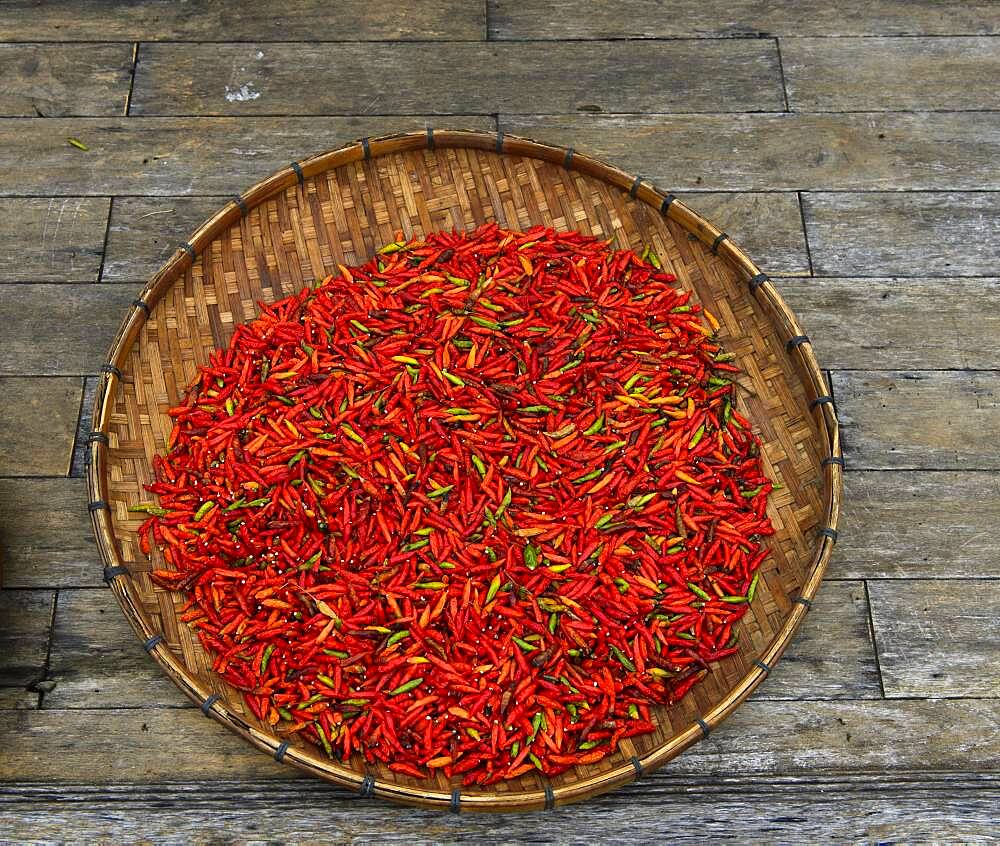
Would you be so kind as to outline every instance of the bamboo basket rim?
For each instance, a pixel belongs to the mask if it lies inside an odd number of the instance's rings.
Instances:
[[[123,321],[101,370],[87,447],[88,508],[107,583],[146,650],[206,716],[212,717],[282,762],[354,790],[366,797],[375,795],[408,804],[441,809],[511,811],[553,807],[597,795],[630,782],[664,765],[722,723],[766,678],[800,626],[812,604],[836,542],[844,474],[838,419],[828,385],[806,334],[771,280],[727,234],[655,184],[581,152],[503,133],[429,127],[423,130],[366,138],[294,163],[268,176],[234,198],[199,227],[148,282]],[[132,581],[116,544],[108,498],[109,418],[124,363],[153,307],[210,242],[260,204],[311,177],[342,166],[395,153],[448,147],[469,148],[543,160],[606,182],[679,224],[746,277],[750,295],[765,309],[789,356],[798,356],[811,411],[828,450],[822,461],[824,510],[811,561],[804,569],[804,583],[781,627],[749,670],[710,711],[647,754],[570,784],[533,791],[464,793],[384,782],[303,748],[294,747],[246,723],[219,695],[206,690],[167,647],[133,593]]]

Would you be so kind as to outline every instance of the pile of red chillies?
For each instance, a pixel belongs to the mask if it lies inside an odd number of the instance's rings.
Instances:
[[[168,452],[154,460],[159,504],[136,506],[150,515],[139,530],[142,550],[157,546],[166,562],[153,579],[188,596],[183,616],[214,657],[214,669],[242,693],[251,712],[286,736],[296,732],[339,759],[356,753],[414,777],[461,774],[465,784],[486,785],[537,770],[549,776],[604,758],[624,739],[656,730],[651,706],[678,700],[720,659],[737,651],[735,626],[752,601],[771,525],[764,511],[772,485],[762,471],[758,440],[736,408],[733,359],[714,338],[719,323],[680,289],[654,253],[619,250],[581,233],[535,228],[522,233],[487,225],[469,233],[444,233],[388,244],[372,259],[262,309],[258,319],[236,328],[228,348],[215,352],[173,416]]]

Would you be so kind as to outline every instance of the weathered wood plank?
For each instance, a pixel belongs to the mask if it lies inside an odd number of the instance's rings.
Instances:
[[[55,594],[51,591],[5,591],[0,591],[0,618],[3,622],[0,628],[0,687],[25,686],[40,679],[43,675]]]
[[[21,374],[44,375],[69,375],[95,373],[106,360],[107,352],[119,327],[139,289],[135,284],[117,285],[76,284],[68,285],[27,284],[0,286],[0,324],[4,325],[5,356],[0,360],[0,376]]]
[[[57,683],[55,689],[45,695],[44,708],[107,708],[151,706],[186,707],[189,702],[146,655],[111,594],[105,589],[61,590],[52,645],[49,677]],[[867,602],[861,582],[832,582],[824,585],[813,611],[771,678],[758,690],[757,700],[813,699],[855,699],[880,696],[874,651],[869,632]],[[830,652],[829,643],[839,644],[835,654]]]
[[[785,108],[775,42],[760,40],[519,43],[454,43],[443,49],[437,44],[346,44],[337,46],[298,44],[145,44],[141,49],[130,113],[138,115],[366,114],[461,113],[690,112],[773,111]],[[575,84],[565,85],[570,67]]]
[[[728,234],[751,255],[757,264],[772,274],[809,274],[809,260],[801,218],[801,213],[797,195],[789,193],[757,193],[753,192],[725,193],[682,193],[677,196]]]
[[[997,554],[997,527],[1000,523],[1000,476],[994,472],[938,472],[850,471],[845,475],[845,491],[838,544],[826,575],[831,578],[887,579],[1000,577],[1000,558]]]
[[[198,226],[231,200],[229,196],[211,197],[135,197],[115,198],[111,211],[102,282],[139,282],[149,279]]]
[[[159,844],[275,842],[313,843],[322,830],[323,840],[412,844],[451,842],[494,842],[501,821],[506,843],[593,843],[583,832],[600,832],[601,842],[660,842],[668,831],[671,843],[740,842],[827,842],[990,841],[995,830],[995,810],[1000,791],[991,777],[928,776],[922,779],[842,777],[838,779],[770,778],[765,785],[734,777],[710,780],[690,776],[675,780],[664,774],[648,778],[614,793],[544,814],[451,815],[366,800],[316,781],[276,784],[272,782],[206,782],[119,786],[62,785],[11,785],[0,799],[0,815],[9,837],[20,842],[62,842],[70,831],[75,840],[90,842],[152,841]]]
[[[834,579],[945,577],[950,578],[1000,577],[1000,560],[996,557],[995,528],[1000,522],[1000,480],[994,472],[853,472],[847,473],[841,536],[827,575]],[[4,583],[10,587],[100,587],[100,564],[83,504],[87,496],[82,480],[0,480],[0,525],[4,525]],[[783,677],[790,659],[798,653],[790,651],[763,692],[769,696],[774,682]],[[824,604],[830,585],[823,585],[818,602]],[[805,627],[793,643],[793,650],[804,648],[794,645],[811,630]]]
[[[102,571],[86,505],[87,497],[85,481],[81,479],[0,479],[0,523],[3,527],[3,587],[29,588],[102,585]]]
[[[736,773],[747,775],[848,773],[963,772],[992,769],[1000,754],[1000,700],[879,700],[820,702],[747,702],[726,723],[669,765],[669,775],[723,777]],[[296,770],[280,765],[193,708],[144,708],[113,710],[53,710],[0,712],[0,731],[6,740],[5,754],[0,759],[0,782],[86,782],[98,774],[120,783],[230,778],[281,780],[300,777]],[[197,750],[198,754],[177,754],[184,750]]]
[[[862,582],[832,581],[823,584],[808,616],[771,676],[763,683],[754,696],[755,700],[808,699],[850,699],[879,698],[881,693],[874,649],[870,636],[868,602]],[[836,649],[830,650],[831,643],[837,644]]]
[[[1000,577],[1000,561],[995,554],[995,526],[1000,523],[1000,479],[991,472],[850,472],[846,475],[840,539],[827,576],[834,579],[943,577],[950,578]],[[99,559],[83,504],[87,496],[82,480],[0,480],[0,522],[4,527],[4,587],[102,587]],[[762,693],[770,697],[800,654],[803,662],[817,660],[819,654],[800,642],[809,637],[818,617],[815,609]],[[844,600],[831,581],[820,590],[817,608]],[[850,667],[839,666],[840,671],[859,672],[857,662]],[[836,674],[831,667],[814,674]],[[816,650],[823,648],[818,628]],[[905,521],[905,533],[898,528]]]
[[[102,280],[139,282],[152,276],[197,226],[229,201],[229,196],[210,197],[116,198],[112,208]],[[679,197],[724,229],[764,267],[774,274],[800,274],[808,272],[808,259],[797,196],[793,194],[747,193],[685,193]]]
[[[1000,617],[1000,592],[996,581],[906,580],[902,581],[876,581],[869,584],[873,622],[885,692],[887,697],[1000,697],[1000,643],[995,625]]]
[[[1000,186],[1000,113],[964,113],[765,114],[662,116],[513,116],[500,119],[505,132],[536,137],[601,156],[674,190],[763,190],[980,189]],[[480,116],[450,116],[431,120],[423,117],[169,118],[0,119],[0,193],[202,195],[229,194],[293,160],[362,136],[420,127],[428,123],[493,130],[493,119]],[[73,132],[91,148],[85,153],[66,144],[64,136]],[[26,161],[23,150],[32,148],[33,156]]]
[[[612,4],[599,4],[578,0],[489,0],[489,36],[496,39],[513,38],[560,39],[564,38],[739,37],[770,35],[901,35],[1000,34],[1000,14],[991,0],[869,0],[832,4],[819,0],[781,0],[763,3],[752,0],[680,0],[665,8],[655,0],[626,0]]]
[[[995,343],[1000,334],[1000,279],[954,277],[890,279],[848,278],[783,279],[775,283],[809,334],[821,364],[836,369],[939,369],[1000,369],[1000,347]]]
[[[98,275],[110,202],[107,198],[62,197],[58,198],[0,198],[0,282],[32,282],[95,281]],[[21,146],[12,138],[8,173],[0,175],[0,179],[13,194],[18,192],[18,172],[23,168],[30,146]],[[65,138],[53,139],[53,143],[60,142],[70,151],[85,155],[66,144]]]
[[[838,406],[847,465],[862,469],[1000,469],[1000,447],[996,437],[1000,427],[1000,375],[997,371],[963,372],[952,371],[882,372],[834,372],[833,387]]]
[[[1000,184],[1000,113],[903,113],[871,112],[847,114],[742,114],[738,115],[520,116],[500,115],[501,128],[506,132],[536,138],[602,157],[673,190],[828,190],[833,191],[986,189]]]
[[[1000,49],[996,39],[987,37],[923,38],[792,38],[781,38],[781,52],[790,109],[797,111],[913,110],[932,109],[954,110],[973,109],[996,109],[1000,104]]]
[[[481,39],[485,29],[485,10],[483,4],[451,0],[397,0],[391,3],[373,3],[366,0],[339,0],[335,7],[319,0],[306,0],[277,7],[261,0],[219,0],[190,7],[168,0],[147,0],[141,3],[123,4],[109,0],[90,0],[84,4],[73,0],[52,0],[40,5],[30,0],[14,0],[5,3],[0,18],[0,40],[65,41],[145,41],[168,40],[216,41],[271,40],[314,40]]]
[[[39,693],[24,688],[0,688],[0,710],[12,710],[37,709],[39,701]],[[0,811],[0,821],[4,816]]]
[[[81,378],[55,377],[0,378],[0,393],[4,400],[0,405],[0,476],[66,475],[69,469],[82,392]]]
[[[843,276],[892,275],[924,277],[932,273],[947,276],[995,275],[997,271],[997,245],[1000,241],[1000,194],[971,192],[911,193],[876,193],[863,194],[811,193],[803,195],[803,207],[814,270],[817,275]],[[970,175],[977,167],[970,165]]]
[[[44,708],[67,708],[188,707],[190,702],[146,653],[124,616],[113,594],[106,589],[61,590],[53,631],[49,676],[56,686],[45,695]]]
[[[0,711],[0,728],[8,748],[0,759],[0,782],[51,781],[85,782],[97,779],[127,783],[227,778],[260,779],[293,779],[302,777],[294,769],[281,765],[194,708],[133,708],[116,710],[76,710]],[[190,750],[193,754],[178,754],[178,750]]]
[[[132,63],[132,47],[127,44],[50,45],[38,44],[1,44],[0,49],[0,114],[7,116],[42,116],[46,117],[116,115],[123,115],[131,79]]]
[[[229,195],[246,188],[289,163],[363,137],[423,128],[428,124],[495,130],[493,118],[457,115],[431,120],[425,117],[227,118],[96,118],[59,119],[0,119],[0,194],[93,195],[130,194],[162,196],[196,194]],[[65,143],[66,135],[75,135],[90,148],[86,153]]]

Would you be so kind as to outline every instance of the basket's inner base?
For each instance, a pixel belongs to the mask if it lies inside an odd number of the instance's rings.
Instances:
[[[212,350],[228,343],[234,326],[256,316],[256,302],[277,300],[336,270],[336,265],[360,264],[401,230],[409,237],[437,230],[468,229],[491,220],[516,230],[540,224],[592,234],[640,250],[649,243],[665,265],[722,322],[721,339],[743,371],[738,405],[762,439],[768,474],[785,487],[772,495],[769,511],[775,530],[755,600],[740,630],[741,653],[724,660],[677,706],[656,710],[657,733],[623,742],[619,751],[597,764],[572,770],[552,780],[551,787],[579,785],[613,769],[632,769],[631,756],[641,757],[660,746],[726,698],[785,622],[813,558],[815,533],[824,505],[818,438],[803,385],[770,320],[750,296],[744,279],[680,226],[600,180],[538,160],[459,148],[393,154],[327,171],[264,202],[214,240],[156,304],[124,366],[124,385],[119,388],[110,417],[109,502],[121,556],[131,571],[130,597],[162,631],[171,651],[204,688],[221,694],[228,708],[264,735],[275,735],[246,709],[238,695],[211,671],[211,658],[177,614],[185,598],[153,586],[148,571],[164,565],[156,553],[150,562],[138,551],[135,531],[141,521],[125,508],[149,498],[142,487],[152,482],[151,459],[162,448],[172,425],[164,410],[177,402]],[[346,766],[383,782],[418,788],[419,781],[355,760]],[[493,795],[541,790],[543,779],[532,774],[487,789]],[[450,793],[451,785],[441,776],[436,788]]]

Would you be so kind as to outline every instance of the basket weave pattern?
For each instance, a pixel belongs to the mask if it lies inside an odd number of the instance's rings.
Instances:
[[[207,712],[279,758],[365,793],[431,806],[512,810],[561,804],[608,790],[666,762],[723,720],[769,672],[809,608],[835,540],[841,481],[836,420],[825,382],[800,328],[772,285],[728,238],[684,206],[646,183],[576,153],[508,137],[462,132],[428,132],[367,141],[291,166],[238,197],[200,228],[150,283],[125,322],[113,348],[97,398],[90,473],[91,509],[109,583],[147,648],[179,686]],[[300,740],[287,742],[246,710],[238,694],[211,671],[212,660],[178,614],[185,597],[153,585],[148,572],[163,565],[158,552],[151,561],[139,552],[135,531],[142,520],[126,508],[151,497],[142,488],[152,482],[151,458],[162,449],[172,425],[164,410],[177,403],[213,349],[227,344],[236,325],[256,317],[258,301],[273,302],[346,265],[361,264],[401,229],[407,237],[437,230],[466,230],[492,219],[513,230],[539,224],[585,232],[639,250],[649,243],[670,273],[721,321],[721,340],[742,370],[738,406],[761,437],[767,473],[785,487],[772,493],[769,511],[775,530],[754,602],[740,627],[741,654],[725,659],[678,705],[656,709],[657,733],[622,742],[620,750],[597,764],[576,768],[550,781],[535,773],[485,789],[461,789],[444,779],[421,781],[357,759],[340,764]]]

